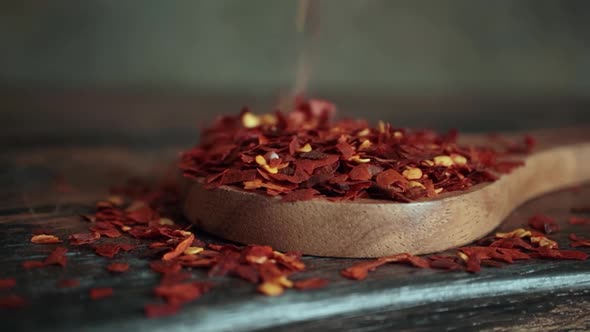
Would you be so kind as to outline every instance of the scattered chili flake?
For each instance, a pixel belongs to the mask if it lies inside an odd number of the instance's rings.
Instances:
[[[43,234],[33,235],[30,241],[33,243],[38,244],[50,244],[60,243],[64,242],[62,241],[57,237],[53,235],[45,234]]]
[[[155,288],[154,292],[156,296],[164,298],[170,305],[182,305],[196,299],[213,287],[213,284],[206,282],[197,282],[193,282],[170,284],[163,284]]]
[[[100,234],[96,232],[91,232],[93,233],[75,234],[70,235],[69,239],[70,241],[70,245],[80,245],[92,243],[96,241],[100,238]]]
[[[8,278],[6,279],[0,279],[0,289],[7,289],[16,286],[16,280],[13,278]]]
[[[325,279],[319,278],[309,278],[311,279],[307,279],[294,281],[293,286],[296,289],[301,290],[316,289],[325,287],[328,283],[329,282]]]
[[[162,256],[162,260],[167,261],[171,260],[179,256],[184,253],[184,251],[190,247],[195,238],[193,234],[191,233],[187,238],[182,241],[171,251]]]
[[[539,214],[532,217],[528,220],[528,225],[534,229],[546,233],[544,234],[549,234],[557,232],[559,230],[559,226],[556,222],[554,218],[544,215]]]
[[[169,316],[176,314],[181,308],[181,305],[171,304],[146,304],[144,308],[145,315],[149,318],[155,318]]]
[[[580,238],[575,234],[569,234],[570,244],[571,247],[590,247],[590,239],[586,239]]]
[[[568,221],[569,224],[574,225],[581,225],[590,224],[590,218],[579,217],[575,216],[571,216]]]
[[[43,262],[39,261],[23,261],[22,266],[26,269],[44,267],[50,265],[59,265],[65,267],[67,263],[67,258],[65,255],[67,252],[67,248],[60,247],[55,248]]]
[[[22,307],[26,305],[26,300],[20,296],[16,295],[9,295],[5,296],[0,296],[0,308],[11,309],[21,308]]]
[[[118,263],[114,262],[116,263],[112,263],[107,266],[106,269],[111,272],[121,273],[126,272],[129,268],[129,264],[127,263]]]
[[[153,271],[164,274],[167,274],[179,272],[182,268],[182,266],[179,262],[173,261],[163,261],[159,260],[157,261],[153,261],[150,263],[150,267]]]
[[[112,296],[113,294],[113,289],[109,287],[104,287],[106,288],[94,288],[90,289],[89,294],[90,298],[94,300],[100,299]]]
[[[115,255],[118,254],[120,250],[129,251],[134,249],[135,247],[134,245],[126,244],[111,243],[107,243],[105,244],[100,244],[95,246],[95,250],[96,254],[105,257],[110,258],[114,258]]]
[[[63,279],[65,280],[60,280],[57,285],[60,288],[71,288],[79,286],[80,283],[78,279]]]

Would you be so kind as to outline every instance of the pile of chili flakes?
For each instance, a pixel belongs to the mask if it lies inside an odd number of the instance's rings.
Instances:
[[[203,181],[205,187],[211,189],[228,185],[272,196],[281,196],[284,201],[308,200],[320,196],[334,201],[361,198],[387,199],[404,202],[433,197],[443,192],[463,190],[480,183],[495,181],[500,173],[508,173],[523,163],[513,158],[513,154],[526,153],[533,148],[535,141],[527,136],[522,143],[509,142],[496,149],[490,147],[464,146],[457,144],[457,131],[452,131],[444,135],[432,131],[397,128],[380,121],[376,127],[371,127],[365,120],[351,120],[331,121],[336,111],[334,104],[321,100],[298,100],[292,112],[257,115],[244,108],[238,116],[223,116],[202,132],[200,144],[184,153],[180,166],[185,176]]]

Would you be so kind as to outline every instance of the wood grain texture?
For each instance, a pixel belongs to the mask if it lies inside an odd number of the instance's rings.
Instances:
[[[307,201],[284,203],[277,197],[271,197],[226,186],[212,190],[204,189],[199,182],[189,179],[183,179],[185,184],[183,191],[185,216],[206,231],[224,238],[241,243],[267,244],[284,251],[298,251],[310,255],[334,257],[377,257],[406,252],[420,254],[437,252],[469,243],[486,235],[500,224],[513,210],[524,202],[541,194],[576,184],[590,179],[590,130],[573,130],[568,132],[540,133],[536,135],[541,145],[538,150],[525,158],[525,166],[515,169],[512,173],[504,175],[496,182],[480,185],[464,192],[454,192],[435,199],[409,203],[399,203],[381,200],[359,199],[354,201],[334,202],[319,198]],[[481,137],[471,137],[472,141],[482,141]]]

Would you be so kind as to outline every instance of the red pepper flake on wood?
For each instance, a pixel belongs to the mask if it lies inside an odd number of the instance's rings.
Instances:
[[[191,233],[187,238],[182,241],[171,251],[163,255],[162,260],[167,261],[169,261],[179,256],[184,253],[185,250],[190,247],[190,246],[194,240],[195,239],[194,234]]]
[[[11,309],[21,308],[22,307],[26,305],[26,301],[23,297],[16,295],[9,295],[5,296],[0,296],[0,308]]]
[[[32,236],[31,241],[32,243],[39,244],[52,244],[60,243],[64,242],[62,241],[57,237],[53,235],[45,234],[40,234]]]
[[[113,289],[109,287],[104,287],[106,288],[94,288],[90,289],[89,294],[90,298],[94,300],[96,300],[112,296],[113,294]]]
[[[13,278],[8,278],[6,279],[0,279],[0,289],[7,289],[16,286],[16,280]]]
[[[248,111],[236,116],[224,116],[202,131],[201,144],[182,154],[180,167],[185,177],[204,180],[204,187],[211,190],[226,184],[271,196],[283,196],[283,201],[290,202],[323,197],[333,201],[354,199],[358,197],[390,200],[407,202],[426,197],[433,197],[442,192],[464,190],[479,183],[495,181],[500,173],[507,173],[524,164],[511,154],[529,153],[535,143],[532,137],[525,138],[524,143],[502,142],[503,150],[495,150],[490,147],[468,147],[457,144],[457,132],[443,135],[430,131],[396,128],[382,122],[375,127],[369,126],[366,121],[356,120],[330,121],[336,107],[326,101],[310,100],[298,100],[292,112],[269,114],[258,116]],[[317,108],[318,104],[330,106]]]
[[[556,222],[554,218],[544,215],[538,215],[531,217],[528,221],[528,225],[534,229],[545,233],[546,234],[550,234],[559,231],[559,226]]]
[[[107,266],[106,269],[111,272],[120,273],[126,272],[129,268],[129,264],[127,263],[120,263],[114,262],[116,263],[112,263]]]

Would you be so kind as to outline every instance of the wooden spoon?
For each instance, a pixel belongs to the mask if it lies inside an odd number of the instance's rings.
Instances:
[[[502,177],[495,182],[476,186],[466,191],[449,193],[430,200],[408,203],[398,203],[389,201],[364,199],[348,202],[333,202],[323,199],[286,203],[274,198],[226,186],[212,190],[204,189],[199,182],[183,178],[183,208],[185,216],[204,230],[226,239],[246,244],[265,244],[282,251],[297,251],[310,255],[340,257],[378,257],[397,253],[428,254],[467,244],[484,236],[496,228],[513,210],[524,202],[538,195],[590,180],[590,130],[576,129],[537,133],[533,136],[538,140],[538,148],[525,158],[525,165]],[[472,136],[461,142],[469,143],[485,141],[485,136]]]

